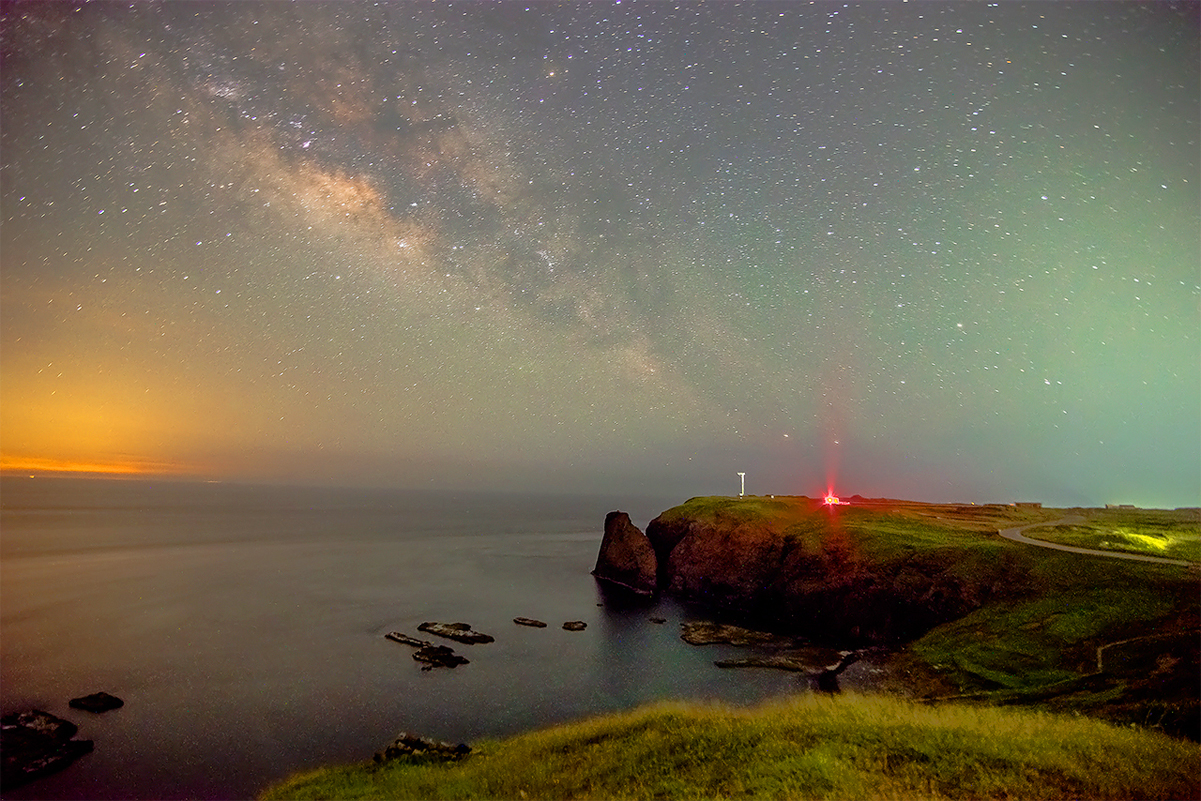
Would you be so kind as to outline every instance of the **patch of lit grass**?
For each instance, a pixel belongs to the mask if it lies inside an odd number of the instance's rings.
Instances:
[[[1005,798],[1046,799],[1072,797],[1099,799],[1196,797],[1201,791],[1201,748],[1151,732],[1120,728],[1097,721],[1019,709],[956,705],[926,706],[883,696],[824,697],[805,695],[750,709],[678,704],[661,704],[479,745],[467,760],[439,765],[398,762],[329,768],[297,776],[267,790],[261,798],[515,799],[888,798]]]
[[[1194,510],[1088,510],[1088,520],[1075,524],[1031,529],[1026,532],[1026,536],[1060,544],[1104,550],[1112,550],[1201,562],[1201,521]]]

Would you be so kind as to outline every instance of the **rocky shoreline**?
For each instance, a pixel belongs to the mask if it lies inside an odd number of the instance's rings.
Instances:
[[[74,739],[79,729],[74,723],[38,709],[5,714],[0,720],[0,791],[9,791],[32,781],[62,770],[84,755],[94,750],[94,741]],[[119,698],[103,691],[72,699],[67,704],[72,708],[99,714],[119,708],[125,703]]]

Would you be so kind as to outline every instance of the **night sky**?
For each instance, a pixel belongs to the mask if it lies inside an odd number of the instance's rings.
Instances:
[[[741,470],[749,493],[854,494],[946,501],[1173,506],[1201,504],[1200,5],[1153,3],[501,3],[5,3],[2,9],[0,443],[7,468],[157,471],[215,479],[383,486],[697,495],[738,493]]]

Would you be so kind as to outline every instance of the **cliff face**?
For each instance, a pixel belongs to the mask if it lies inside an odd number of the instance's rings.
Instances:
[[[1007,592],[1026,583],[1024,564],[1012,549],[974,547],[985,540],[977,535],[971,548],[934,541],[917,546],[903,533],[872,531],[882,525],[866,512],[828,509],[809,499],[697,498],[663,513],[648,525],[646,534],[657,561],[656,587],[681,598],[755,617],[801,634],[876,642],[911,640],[938,624],[963,616],[997,594]]]

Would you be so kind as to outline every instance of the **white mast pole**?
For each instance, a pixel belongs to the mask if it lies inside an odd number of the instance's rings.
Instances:
[[[745,497],[745,472],[737,472],[740,477],[741,486],[740,493],[740,497]]]

